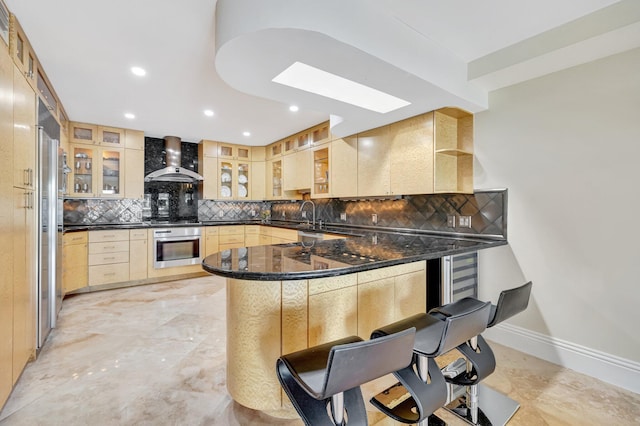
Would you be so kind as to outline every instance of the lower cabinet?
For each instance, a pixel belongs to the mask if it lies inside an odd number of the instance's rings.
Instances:
[[[92,286],[121,282],[129,280],[129,230],[112,230],[108,231],[89,231],[88,268],[89,284]]]
[[[63,268],[62,278],[63,282],[63,292],[66,293],[88,286],[88,232],[75,232],[69,233],[63,235],[63,260],[62,264]]]
[[[218,231],[219,233],[219,244],[218,251],[222,251],[229,250],[235,248],[245,247],[245,236],[244,225],[234,225],[230,226],[220,226]]]
[[[146,229],[141,229],[137,230],[129,230],[129,280],[142,280],[148,277],[147,265],[148,259],[148,252],[147,231]]]
[[[205,228],[205,242],[204,257],[208,256],[217,252],[219,247],[219,232],[218,227],[210,226]]]

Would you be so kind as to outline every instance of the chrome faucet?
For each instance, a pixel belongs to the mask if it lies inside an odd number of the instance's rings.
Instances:
[[[300,211],[303,211],[304,208],[307,203],[310,203],[312,206],[312,221],[311,225],[314,227],[315,227],[316,217],[316,207],[314,202],[310,200],[305,200],[301,205],[300,207]],[[307,223],[309,222],[307,217]]]

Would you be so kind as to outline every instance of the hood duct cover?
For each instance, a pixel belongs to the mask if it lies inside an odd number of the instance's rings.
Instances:
[[[172,182],[191,183],[203,180],[203,177],[196,173],[181,166],[181,139],[173,136],[166,136],[164,139],[165,143],[166,161],[167,167],[153,172],[144,177],[144,182]]]

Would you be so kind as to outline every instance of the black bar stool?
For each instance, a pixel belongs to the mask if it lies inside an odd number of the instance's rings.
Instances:
[[[488,388],[478,386],[481,381],[494,372],[496,364],[494,355],[490,347],[484,338],[479,334],[456,348],[466,357],[466,361],[461,359],[444,368],[443,372],[447,381],[454,385],[466,387],[466,393],[447,405],[447,409],[468,422],[475,424],[488,425],[505,424],[520,406],[515,401]],[[522,286],[502,291],[497,304],[491,306],[491,314],[486,327],[492,327],[526,309],[530,298],[532,282],[528,282]],[[438,308],[444,312],[454,316],[459,309],[454,303]],[[482,408],[478,405],[482,399]],[[476,301],[477,305],[484,302]],[[461,372],[460,365],[464,366]]]
[[[311,426],[322,426],[367,425],[367,417],[360,385],[407,366],[411,361],[415,335],[415,328],[409,328],[381,339],[364,341],[356,335],[282,356],[278,359],[276,368],[279,381],[305,424]]]
[[[424,425],[446,424],[432,412],[446,404],[448,395],[446,382],[434,358],[453,349],[484,331],[487,325],[491,306],[490,302],[480,303],[474,299],[467,298],[453,303],[456,312],[452,315],[432,309],[428,314],[418,314],[375,330],[371,336],[374,341],[380,338],[410,327],[415,327],[416,335],[411,365],[393,373],[400,382],[372,398],[371,403],[388,416],[399,422]]]

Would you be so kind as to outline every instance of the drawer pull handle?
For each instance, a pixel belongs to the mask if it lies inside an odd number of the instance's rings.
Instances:
[[[104,246],[105,249],[115,249],[115,246]]]
[[[106,257],[103,259],[108,260],[115,260],[115,257]]]
[[[111,272],[109,273],[105,273],[104,276],[113,276],[117,274],[115,272]]]

